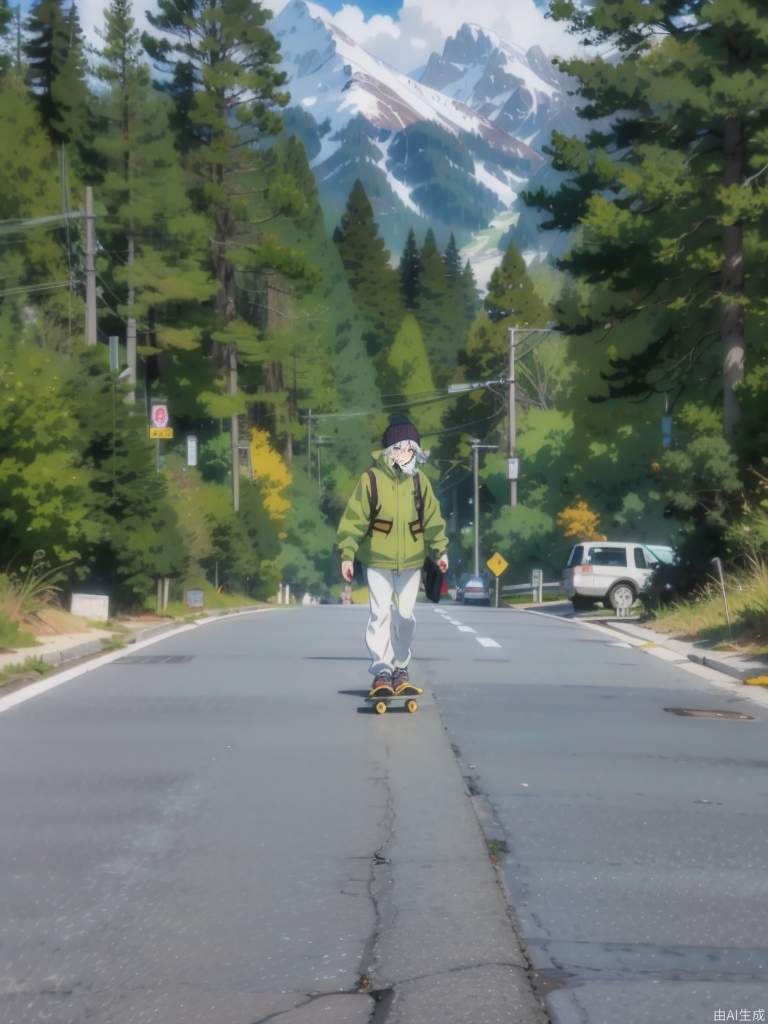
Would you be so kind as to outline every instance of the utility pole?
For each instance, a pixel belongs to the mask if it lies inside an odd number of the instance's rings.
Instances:
[[[479,577],[480,569],[479,565],[480,557],[479,530],[480,517],[479,510],[479,450],[496,450],[499,445],[485,445],[480,443],[479,439],[472,439],[473,463],[473,487],[474,537],[474,575]]]
[[[308,471],[311,478],[311,441],[312,419],[312,411],[309,407],[308,412],[307,448]]]
[[[91,186],[85,186],[85,262],[86,284],[86,344],[92,346],[97,344],[97,307],[95,257],[95,219],[93,205],[93,190]]]
[[[515,357],[516,327],[510,327],[509,332],[509,358],[508,381],[508,460],[508,468],[514,464],[510,461],[516,457],[516,410],[515,405],[516,397]],[[517,478],[512,479],[511,467],[508,472],[510,476],[509,482],[510,488],[510,503],[511,507],[517,506],[518,498]]]
[[[239,443],[239,418],[237,414],[233,414],[230,419],[231,447],[232,482],[233,511],[239,512],[240,500],[240,466]],[[237,352],[234,344],[228,344],[227,349],[227,365],[228,393],[234,396],[237,392],[238,369],[237,360]]]

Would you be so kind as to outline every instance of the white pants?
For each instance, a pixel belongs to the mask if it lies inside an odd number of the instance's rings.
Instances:
[[[366,641],[372,660],[370,671],[374,676],[383,670],[392,672],[394,668],[407,667],[411,658],[411,643],[415,626],[415,616],[414,611],[419,589],[421,569],[406,569],[398,571],[368,568],[366,572],[369,592],[370,613],[366,633]]]

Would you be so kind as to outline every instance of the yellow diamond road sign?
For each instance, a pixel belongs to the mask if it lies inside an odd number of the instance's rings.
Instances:
[[[499,577],[505,572],[509,565],[509,564],[500,553],[497,552],[487,560],[486,564],[495,577]]]

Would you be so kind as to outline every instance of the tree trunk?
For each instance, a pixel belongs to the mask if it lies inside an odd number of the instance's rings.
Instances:
[[[132,278],[132,270],[135,257],[135,242],[132,232],[128,237],[128,256],[127,260],[129,271],[128,306],[129,310],[126,325],[126,356],[128,368],[128,380],[131,388],[127,396],[127,401],[131,404],[135,404],[135,389],[137,377],[137,338],[136,319],[132,314],[135,301],[135,289]]]
[[[744,279],[744,249],[743,224],[738,221],[724,226],[723,239],[723,260],[721,278],[722,305],[721,310],[721,337],[723,364],[723,404],[725,433],[729,440],[733,438],[740,414],[736,390],[744,375],[745,350]],[[723,137],[724,161],[723,185],[727,189],[744,184],[746,161],[746,134],[743,119],[737,115],[725,119]],[[751,55],[751,39],[735,33],[728,38],[730,70],[734,71],[743,70]]]
[[[736,390],[744,375],[745,339],[745,320],[743,304],[744,274],[743,228],[741,222],[724,226],[723,245],[721,332],[723,363],[723,401],[725,432],[728,438],[732,438],[739,420],[740,413]],[[745,149],[744,126],[740,118],[728,118],[725,124],[724,141],[725,158],[724,183],[726,187],[739,184],[743,181],[745,162]]]

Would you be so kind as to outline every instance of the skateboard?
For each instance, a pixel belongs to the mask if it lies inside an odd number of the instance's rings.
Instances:
[[[372,704],[374,712],[379,715],[385,714],[388,711],[390,703],[399,701],[404,702],[404,707],[409,713],[413,713],[417,711],[419,706],[417,699],[418,694],[395,694],[391,695],[366,696],[366,703]]]

